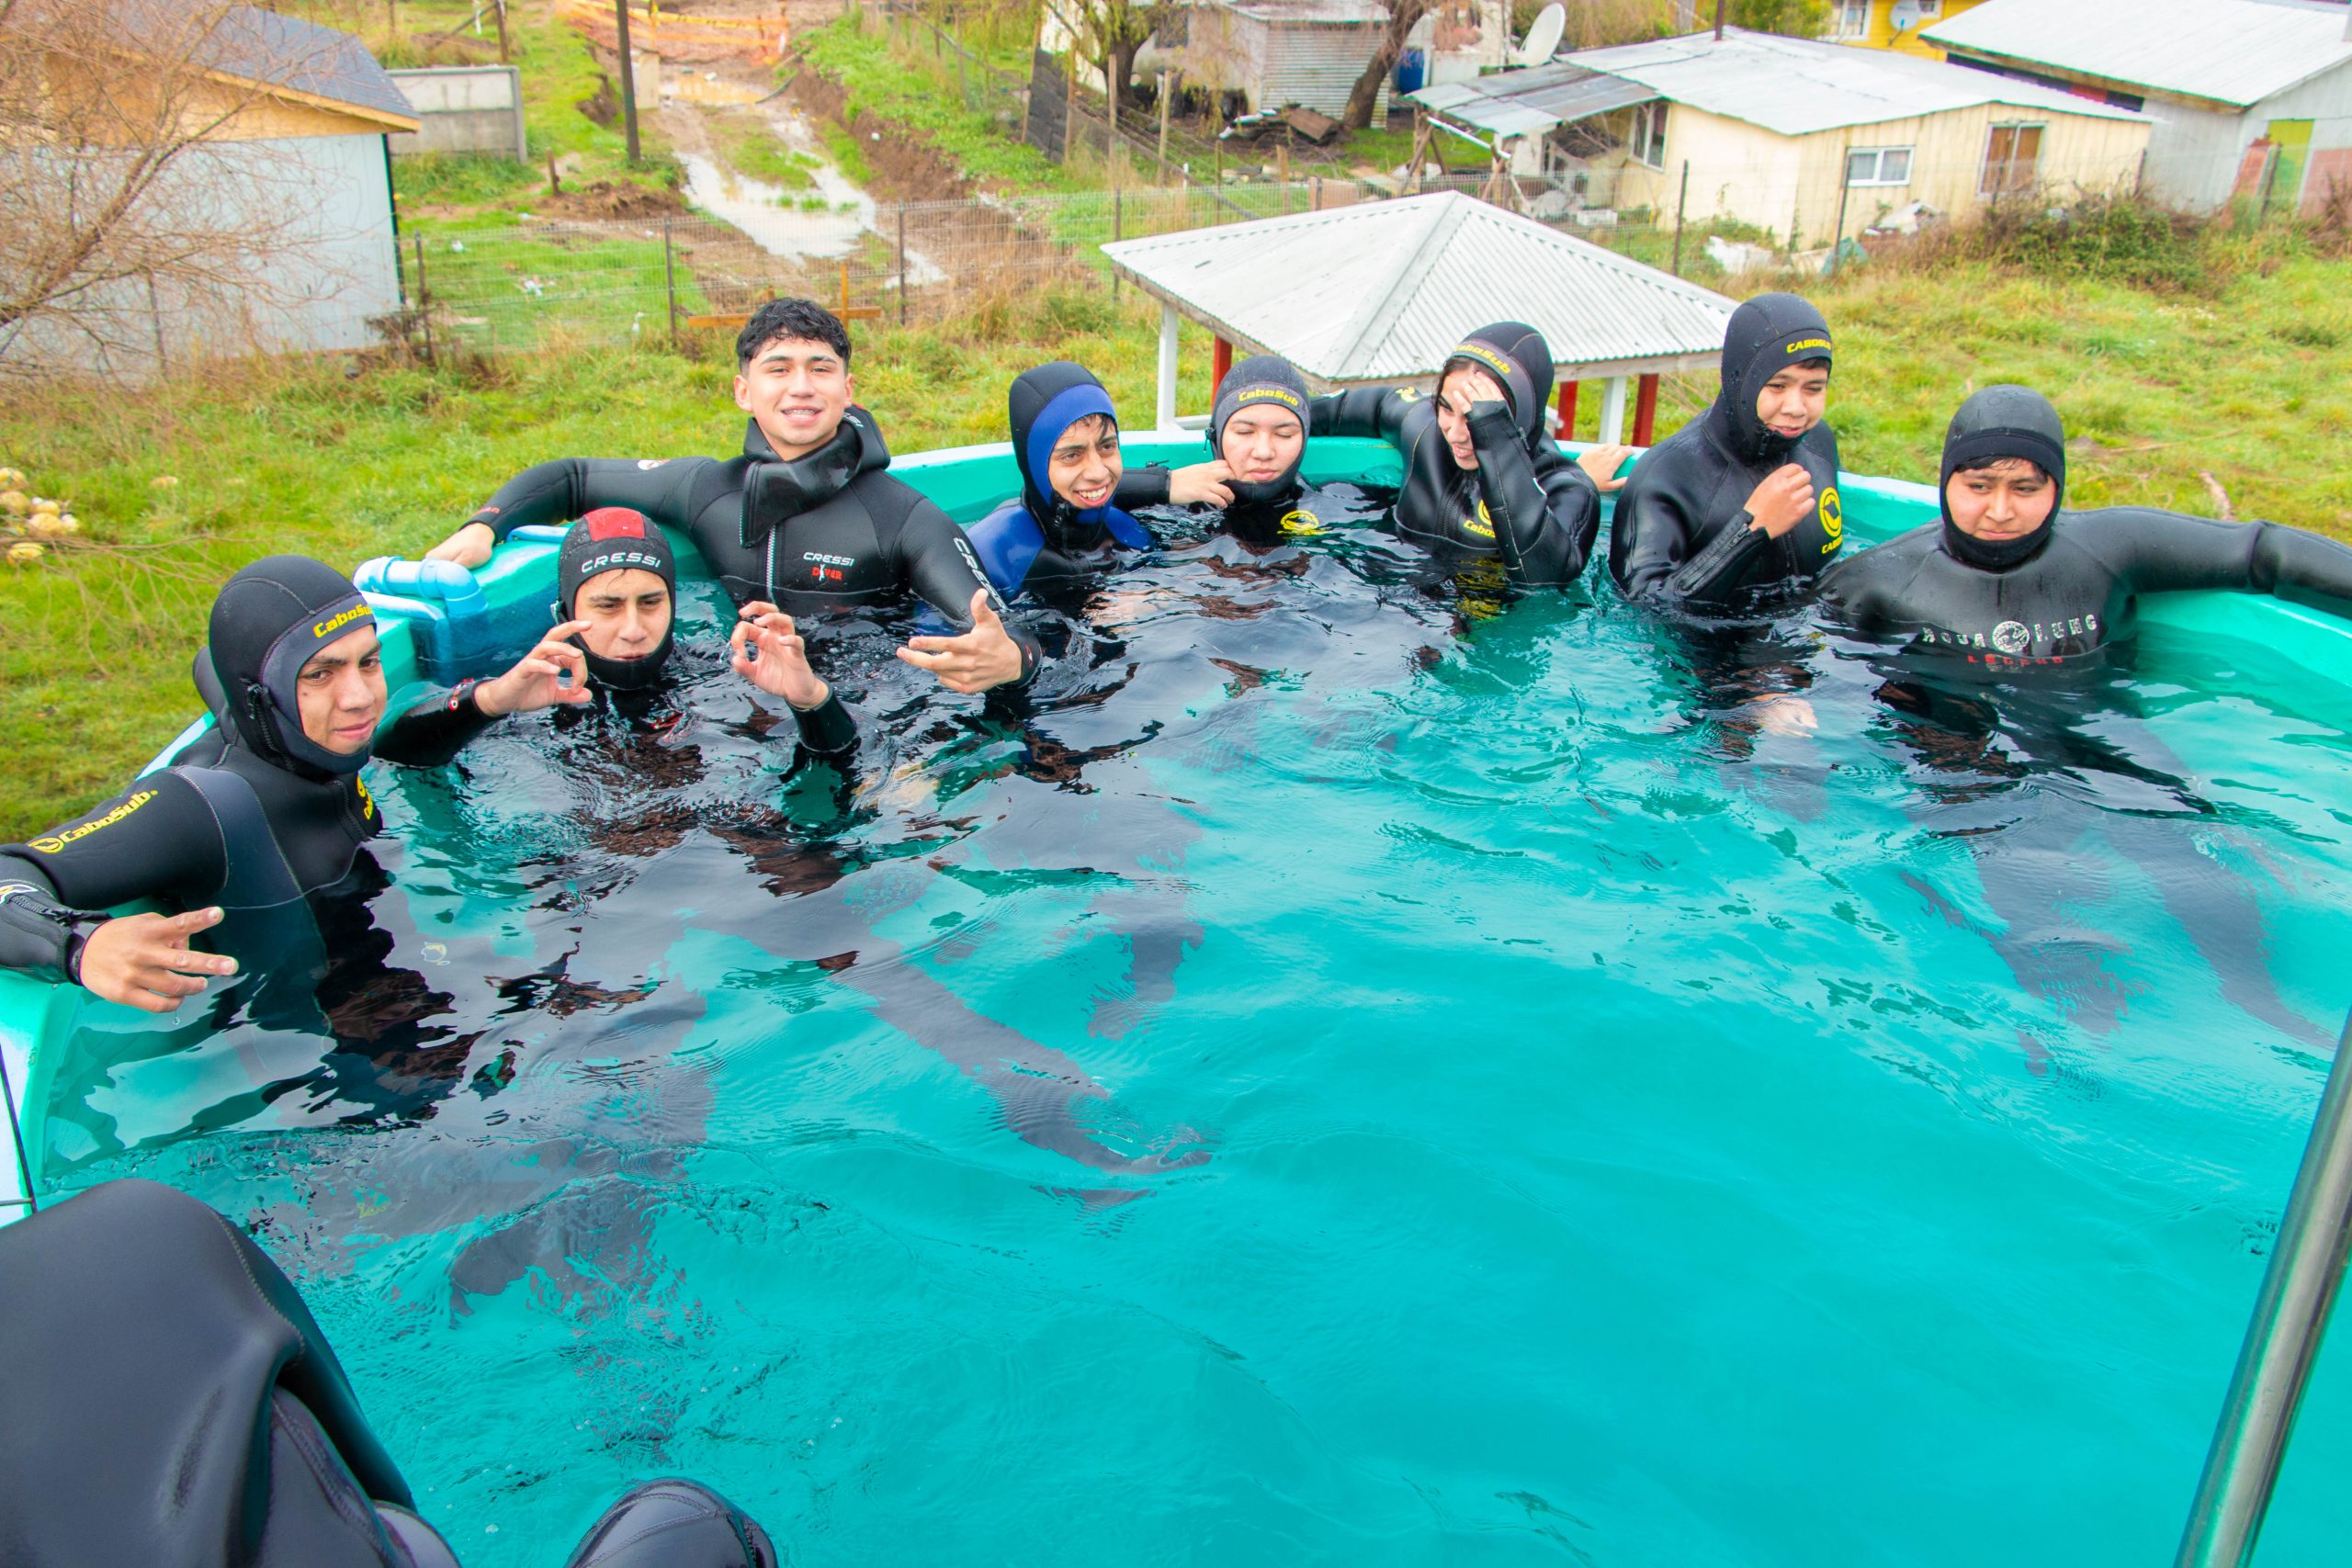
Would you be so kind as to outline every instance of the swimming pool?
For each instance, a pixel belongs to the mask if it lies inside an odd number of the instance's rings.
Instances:
[[[190,1043],[96,1006],[43,1043],[46,1176],[62,1191],[128,1173],[161,1177],[247,1220],[310,1294],[388,1444],[470,1564],[537,1562],[629,1477],[699,1474],[757,1513],[805,1564],[928,1561],[2117,1563],[2159,1559],[2176,1540],[2341,1014],[2352,822],[2322,782],[2343,776],[2352,705],[2328,632],[2273,606],[2199,601],[2151,621],[2134,673],[1986,713],[1820,633],[1692,642],[1589,588],[1493,615],[1427,592],[1379,536],[1350,526],[1266,555],[1209,540],[1136,571],[1025,728],[899,675],[879,624],[835,632],[834,668],[868,731],[856,781],[783,770],[747,699],[707,661],[676,725],[510,724],[468,753],[480,795],[440,774],[379,769],[390,877],[334,1034],[249,1026]],[[2266,1562],[2326,1561],[2352,1518],[2330,1475],[2352,1447],[2341,1357],[2324,1358],[2267,1535]],[[1789,734],[1736,697],[1801,691],[1819,728]],[[687,597],[703,645],[722,605],[705,585]]]

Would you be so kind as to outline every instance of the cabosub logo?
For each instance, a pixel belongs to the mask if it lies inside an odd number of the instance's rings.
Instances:
[[[1820,497],[1818,513],[1826,538],[1820,553],[1826,555],[1838,552],[1842,543],[1842,502],[1836,487],[1830,486],[1824,489]]]
[[[1795,341],[1787,345],[1786,353],[1792,356],[1804,350],[1818,350],[1826,353],[1832,351],[1832,344],[1828,339],[1817,336]]]
[[[138,792],[104,816],[68,829],[58,834],[28,840],[28,847],[42,852],[55,854],[79,840],[125,819],[156,796],[157,792],[152,789]]]
[[[1319,518],[1313,513],[1303,508],[1289,511],[1280,519],[1279,526],[1282,531],[1288,534],[1307,535],[1319,533],[1322,529]]]
[[[1278,402],[1295,410],[1300,407],[1300,400],[1288,389],[1275,386],[1261,386],[1248,389],[1238,395],[1237,402],[1243,405],[1268,401]]]
[[[1488,367],[1508,378],[1514,368],[1510,362],[1495,350],[1476,343],[1465,343],[1456,345],[1449,358],[1470,358]]]
[[[372,618],[372,608],[363,604],[346,610],[332,618],[314,624],[312,628],[315,639],[324,640],[336,630],[356,620]]]
[[[1495,536],[1492,519],[1487,503],[1482,499],[1477,505],[1475,517],[1464,516],[1464,525],[1465,531],[1491,540]]]

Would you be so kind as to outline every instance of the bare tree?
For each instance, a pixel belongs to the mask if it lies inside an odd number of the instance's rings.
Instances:
[[[1074,7],[1076,18],[1074,28],[1079,51],[1103,73],[1107,95],[1114,108],[1134,101],[1131,79],[1136,52],[1154,37],[1167,6],[1159,0],[1083,0]]]
[[[1369,128],[1380,87],[1401,56],[1408,36],[1421,18],[1436,8],[1441,0],[1387,0],[1389,15],[1374,53],[1352,87],[1341,118],[1347,128],[1358,130]]]
[[[61,355],[106,365],[161,350],[166,313],[183,323],[191,311],[249,312],[269,302],[271,257],[310,194],[271,142],[321,77],[316,38],[252,7],[202,0],[0,0],[0,370]]]

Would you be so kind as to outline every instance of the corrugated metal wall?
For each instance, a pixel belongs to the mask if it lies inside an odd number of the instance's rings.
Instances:
[[[1241,37],[1259,63],[1252,85],[1256,108],[1278,108],[1295,103],[1336,117],[1342,112],[1353,85],[1378,46],[1383,26],[1377,22],[1350,23],[1281,22],[1272,24],[1253,23]],[[1374,109],[1375,123],[1385,117],[1392,81],[1384,81]]]

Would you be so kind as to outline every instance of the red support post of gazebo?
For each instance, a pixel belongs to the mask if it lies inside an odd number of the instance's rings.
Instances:
[[[1223,381],[1230,372],[1233,361],[1233,344],[1220,334],[1214,341],[1210,400],[1213,406]]]
[[[1559,386],[1557,395],[1557,412],[1559,422],[1557,438],[1564,441],[1573,439],[1579,383],[1569,379]]]
[[[1654,373],[1639,377],[1636,404],[1631,443],[1637,446],[1646,447],[1652,445],[1661,378],[1660,375]]]

